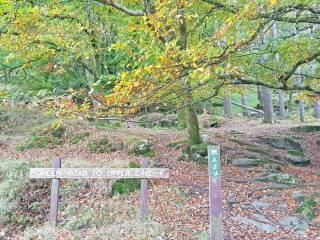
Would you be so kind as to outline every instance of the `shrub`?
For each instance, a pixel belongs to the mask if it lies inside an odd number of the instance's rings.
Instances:
[[[87,144],[87,148],[89,152],[94,153],[105,153],[111,150],[111,145],[108,139],[106,138],[100,138],[102,139],[97,139]]]
[[[80,133],[75,133],[75,134],[71,136],[70,141],[71,144],[77,144],[79,143],[90,135],[89,132],[78,132]]]
[[[26,143],[16,146],[16,148],[18,151],[22,151],[26,149],[37,148],[45,148],[49,146],[50,145],[57,145],[61,144],[61,140],[58,138],[50,136],[41,136],[33,134],[31,136],[27,138]]]
[[[112,186],[112,194],[127,194],[136,190],[140,189],[141,184],[141,180],[137,179],[119,179],[115,181]],[[133,162],[129,162],[128,168],[140,168],[140,165],[137,163]]]
[[[27,175],[29,171],[29,166],[25,161],[17,160],[13,160],[11,161],[4,161],[0,162],[0,177],[2,180],[0,184],[0,223],[3,224],[10,223],[20,225],[25,225],[29,220],[29,219],[24,212],[18,211],[18,202],[22,197],[25,190],[30,185],[30,181]]]

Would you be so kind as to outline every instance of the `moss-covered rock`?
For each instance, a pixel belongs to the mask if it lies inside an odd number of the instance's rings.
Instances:
[[[290,150],[303,152],[303,150],[299,142],[296,140],[292,138],[288,137],[275,137],[271,138],[263,138],[262,141],[263,142],[271,146],[272,147],[277,149]]]
[[[260,165],[263,165],[264,163],[264,161],[260,159],[248,159],[244,158],[246,159],[236,159],[232,160],[232,165],[233,165],[237,167],[248,168],[252,167],[256,167]]]
[[[293,131],[298,132],[310,133],[313,132],[320,132],[320,125],[310,125],[308,126],[301,126],[292,128]]]
[[[271,174],[264,176],[258,177],[257,176],[256,181],[265,182],[273,182],[281,184],[286,184],[293,185],[300,184],[301,182],[301,181],[297,176],[293,174],[283,173],[271,173]]]
[[[205,164],[208,162],[207,157],[208,156],[207,149],[208,145],[205,143],[200,143],[202,144],[187,145],[182,148],[182,155],[178,157],[178,160],[193,161],[198,163]]]
[[[285,159],[286,161],[291,163],[295,165],[306,165],[310,164],[310,159],[304,154],[305,153],[300,151],[294,150],[289,150],[288,152],[287,150],[287,155]]]

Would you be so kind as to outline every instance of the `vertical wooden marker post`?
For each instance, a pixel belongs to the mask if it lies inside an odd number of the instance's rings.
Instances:
[[[51,190],[50,210],[49,221],[51,225],[55,227],[57,223],[58,208],[58,204],[59,186],[60,180],[58,179],[52,179]],[[61,166],[61,158],[59,157],[54,157],[52,161],[52,167],[55,168],[60,168]]]
[[[141,179],[141,183],[140,202],[140,212],[141,222],[146,222],[148,217],[148,179]],[[149,167],[149,163],[147,159],[145,159],[141,161],[141,167],[143,168],[147,168]]]
[[[222,221],[222,202],[221,179],[221,169],[220,152],[220,148],[217,146],[213,146],[209,145],[208,148],[208,153],[209,175],[209,195],[210,217],[210,240],[223,240]]]

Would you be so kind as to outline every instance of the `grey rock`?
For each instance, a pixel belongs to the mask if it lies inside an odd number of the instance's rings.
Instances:
[[[232,220],[235,221],[243,223],[249,225],[254,226],[259,229],[264,231],[270,233],[277,231],[277,227],[270,224],[264,223],[247,218],[241,217],[231,217]]]
[[[263,223],[271,223],[271,221],[264,216],[259,214],[254,214],[252,217],[252,219]]]
[[[300,217],[292,216],[288,216],[280,220],[280,224],[288,228],[291,228],[298,231],[300,230],[304,231],[308,229],[308,224],[305,220],[298,218]]]
[[[277,172],[281,171],[281,166],[279,164],[273,163],[266,163],[268,164],[264,164],[264,168],[269,172]]]
[[[270,174],[265,176],[261,176],[254,179],[257,181],[264,182],[273,182],[282,184],[286,184],[293,185],[298,184],[301,182],[299,178],[295,175],[294,174],[282,173],[272,173]]]
[[[303,153],[305,152],[294,150],[289,150],[291,151],[287,151],[287,156],[285,158],[286,161],[292,164],[297,165],[307,165],[311,163],[310,159]]]
[[[252,203],[253,206],[257,208],[267,208],[272,206],[272,204],[267,202],[262,202],[256,201]]]
[[[285,204],[280,204],[276,206],[273,210],[279,212],[286,212],[288,210],[288,206]]]
[[[292,128],[293,131],[300,132],[305,132],[307,133],[316,132],[320,131],[320,126],[318,125],[310,125],[308,126],[301,126]]]
[[[298,151],[303,152],[303,150],[299,142],[291,138],[287,137],[275,137],[273,138],[263,138],[262,141],[267,144],[277,149],[290,150],[294,150]]]
[[[236,159],[232,161],[232,165],[239,167],[247,168],[251,167],[255,167],[261,165],[262,163],[262,161],[258,159]]]
[[[301,192],[293,192],[292,195],[293,199],[298,202],[300,203],[304,201],[305,197]]]
[[[207,157],[205,157],[198,153],[192,153],[189,160],[194,161],[198,163],[206,163],[208,162]]]

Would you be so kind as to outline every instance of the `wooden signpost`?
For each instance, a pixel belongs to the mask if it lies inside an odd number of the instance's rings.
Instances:
[[[221,169],[220,152],[220,148],[217,146],[208,146],[208,154],[209,176],[209,195],[210,217],[210,240],[223,240],[222,221],[222,202],[221,179]]]
[[[54,158],[52,161],[52,168],[30,168],[30,178],[41,179],[52,179],[51,192],[50,209],[49,222],[55,227],[57,223],[58,207],[59,183],[60,179],[70,179],[74,178],[79,179],[84,179],[95,178],[100,179],[104,178],[113,179],[119,179],[124,178],[131,179],[136,178],[141,179],[140,210],[140,214],[141,220],[143,222],[147,221],[148,207],[147,201],[148,185],[148,179],[159,178],[169,178],[169,173],[168,169],[162,168],[149,168],[148,160],[142,160],[142,168],[104,168],[106,169],[98,168],[61,168],[61,158]]]

